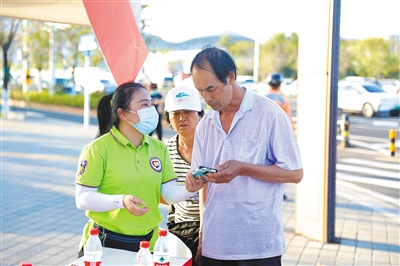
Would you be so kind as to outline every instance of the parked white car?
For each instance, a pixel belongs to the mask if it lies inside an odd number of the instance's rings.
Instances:
[[[268,92],[270,89],[270,88],[267,82],[267,79],[265,79],[263,80],[258,83],[257,82],[256,91],[257,92],[260,94],[265,96]]]
[[[382,89],[391,94],[399,94],[400,92],[400,80],[392,79],[384,79],[378,81],[382,88]]]
[[[254,82],[254,80],[250,79],[242,81],[237,81],[238,85],[242,87],[245,87],[254,91],[256,91],[257,87],[257,83]]]
[[[100,81],[103,85],[104,86],[103,90],[106,94],[110,94],[114,92],[117,87],[118,86],[114,83],[115,82],[108,79],[100,79]]]
[[[298,91],[298,81],[296,80],[288,79],[284,79],[284,81],[281,86],[281,92],[288,97],[297,97]]]
[[[399,96],[387,93],[379,84],[369,81],[339,81],[338,88],[338,109],[351,113],[362,113],[365,117],[370,118],[379,112],[387,112],[391,115],[398,115],[400,111],[400,100]]]

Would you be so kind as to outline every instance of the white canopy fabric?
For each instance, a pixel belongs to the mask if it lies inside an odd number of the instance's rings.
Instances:
[[[0,4],[0,15],[4,17],[25,19],[59,23],[67,24],[86,25],[90,25],[89,19],[82,1],[72,0],[44,0],[40,1],[24,0],[2,0]]]
[[[86,25],[90,26],[91,25],[82,0],[42,0],[38,1],[32,0],[0,0],[0,16],[12,18],[16,18],[49,22],[61,23],[65,24]],[[140,25],[141,0],[137,0],[135,1],[129,1],[131,8],[136,20],[137,25]]]
[[[140,34],[138,27],[140,22],[141,4],[141,0],[122,0],[118,1],[108,0],[98,1],[86,0],[0,0],[0,16],[10,18],[14,18],[75,25],[86,25],[91,26],[93,30],[108,66],[118,86],[127,81],[134,81],[144,62],[148,54],[145,44]],[[84,111],[84,128],[88,129],[89,121],[89,97],[88,90],[85,90]],[[6,102],[7,107],[1,109],[8,113],[9,108]]]

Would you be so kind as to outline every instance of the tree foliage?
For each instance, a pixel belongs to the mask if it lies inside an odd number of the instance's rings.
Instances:
[[[288,78],[297,78],[297,68],[298,46],[298,35],[295,33],[290,34],[292,35],[287,36],[283,33],[277,33],[270,39],[260,46],[259,74],[262,80],[270,73],[273,72],[278,72],[283,73],[284,76]]]
[[[340,60],[339,69],[340,79],[349,76],[359,76],[374,77],[378,79],[387,78],[398,78],[400,74],[399,70],[400,62],[398,43],[396,43],[392,40],[386,40],[382,38],[368,38],[361,40],[350,40],[342,39],[340,42]],[[280,72],[287,78],[297,79],[298,36],[295,32],[288,36],[283,33],[277,33],[260,46],[259,71],[259,78],[264,79],[270,72]],[[233,42],[231,36],[222,36],[216,45],[223,47],[230,53],[237,63],[239,75],[253,75],[254,56],[254,42]]]
[[[343,78],[347,76],[355,76],[356,74],[353,67],[352,66],[356,61],[354,54],[352,52],[354,49],[355,44],[356,45],[357,41],[353,40],[341,40],[340,43],[340,53],[339,68],[339,72],[340,78]]]
[[[374,77],[378,79],[384,78],[389,76],[393,71],[394,67],[398,66],[399,62],[399,58],[395,54],[391,52],[391,42],[382,38],[368,38],[357,42],[356,45],[352,46],[352,52],[354,56],[353,64],[354,72],[359,76]]]
[[[49,49],[49,45],[50,27],[46,23],[38,21],[31,21],[28,28],[29,36],[28,40],[27,45],[29,51],[28,56],[29,56],[28,61],[30,61],[30,67],[38,69],[39,72],[44,69],[48,68],[49,64],[49,56],[50,52]]]
[[[223,47],[227,50],[236,62],[238,68],[237,75],[252,75],[254,66],[254,42],[244,41],[233,42],[231,36],[225,35],[227,36],[221,36],[220,40],[217,43],[218,46]]]
[[[94,34],[90,26],[86,26],[72,25],[66,24],[62,27],[59,27],[55,32],[55,45],[57,61],[60,63],[63,68],[67,67],[71,67],[73,69],[80,65],[83,66],[84,62],[85,53],[80,51],[79,52],[79,47],[80,37],[87,34]],[[102,58],[93,57],[97,54],[94,51],[91,56],[91,65],[94,66],[98,65]]]
[[[11,45],[18,30],[21,20],[19,19],[12,19],[1,17],[1,24],[2,28],[0,38],[0,43],[2,48],[3,54],[3,88],[7,90],[8,89],[8,85],[10,78],[10,70],[9,55],[8,53],[10,49]]]
[[[55,61],[57,69],[74,69],[78,66],[83,66],[85,53],[78,50],[81,35],[94,34],[90,26],[83,26],[59,24],[55,27],[50,23],[34,21],[28,21],[28,54],[29,68],[35,68],[40,70],[49,68],[49,45],[50,31],[54,32]],[[400,74],[400,63],[398,43],[380,38],[370,38],[362,40],[340,40],[340,61],[339,70],[340,78],[352,75],[374,77],[378,79],[385,78],[398,78]],[[259,80],[263,79],[270,73],[275,71],[280,72],[287,78],[297,78],[298,40],[299,36],[295,33],[288,35],[284,33],[277,33],[264,43],[260,45],[259,68]],[[14,60],[17,50],[22,47],[23,32],[18,30],[21,20],[17,19],[1,18],[2,29],[0,42],[3,50],[3,69],[7,74],[11,66],[10,59]],[[223,47],[230,53],[237,63],[239,75],[252,75],[254,64],[254,41],[240,41],[234,42],[230,36],[222,36],[218,43],[219,46]],[[100,49],[91,51],[91,66],[107,67]],[[145,36],[142,31],[148,26],[149,19],[141,19],[140,28],[146,44],[151,43],[153,36]],[[7,85],[9,80],[5,80],[3,87]],[[142,11],[148,6],[142,4]]]

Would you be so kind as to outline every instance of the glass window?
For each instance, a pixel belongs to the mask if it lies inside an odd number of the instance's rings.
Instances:
[[[385,92],[381,87],[372,85],[362,85],[367,91],[372,93],[381,92]]]

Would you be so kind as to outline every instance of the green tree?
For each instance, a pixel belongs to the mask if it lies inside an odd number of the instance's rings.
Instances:
[[[259,74],[262,80],[270,73],[275,71],[282,73],[285,77],[296,78],[297,76],[297,68],[298,46],[298,35],[295,33],[290,34],[292,35],[287,36],[283,33],[277,33],[270,39],[260,46],[260,52]]]
[[[254,66],[254,42],[244,41],[233,42],[230,36],[226,35],[221,37],[217,43],[217,45],[225,48],[229,52],[236,62],[238,68],[237,75],[252,75]]]
[[[374,37],[358,41],[356,45],[353,48],[354,59],[353,63],[354,71],[358,76],[374,77],[380,79],[389,76],[398,65],[399,60],[394,53],[391,52],[391,42],[382,38],[378,38]]]
[[[358,41],[354,40],[347,40],[341,39],[340,44],[340,52],[339,69],[339,73],[340,79],[344,78],[347,76],[352,76],[356,75],[354,68],[355,56],[353,52],[352,51],[356,48],[354,48]]]
[[[19,27],[21,20],[17,19],[9,19],[1,17],[2,29],[0,37],[0,42],[3,52],[3,87],[2,94],[3,98],[2,113],[6,116],[9,112],[9,108],[8,99],[9,95],[8,86],[11,76],[10,71],[10,64],[8,55],[11,45]]]
[[[29,30],[28,44],[27,44],[30,56],[31,67],[38,69],[39,73],[42,69],[48,68],[49,56],[49,28],[44,22],[36,21],[30,21],[28,32]]]
[[[3,54],[3,89],[6,90],[8,89],[8,84],[10,80],[10,68],[9,55],[8,53],[18,29],[21,22],[21,20],[19,19],[13,19],[1,17],[2,30],[1,32],[0,39],[0,43],[2,48]]]
[[[39,92],[42,88],[42,70],[48,69],[49,65],[49,61],[50,45],[49,46],[50,32],[49,34],[50,29],[48,25],[44,22],[38,21],[30,21],[29,26],[27,30],[29,34],[28,33],[27,45],[29,53],[27,58],[30,63],[30,68],[34,68],[38,70],[39,74],[39,81],[38,86]]]
[[[229,52],[229,49],[232,44],[231,36],[227,35],[223,35],[225,36],[221,36],[219,40],[217,41],[217,45],[223,47],[225,47]]]
[[[55,41],[56,53],[58,56],[57,61],[61,63],[58,67],[66,68],[71,67],[72,71],[72,75],[74,76],[75,68],[79,65],[84,65],[84,53],[79,50],[79,40],[80,36],[91,33],[93,34],[92,30],[90,26],[86,26],[72,25],[65,24],[62,28],[57,29],[55,33]]]

